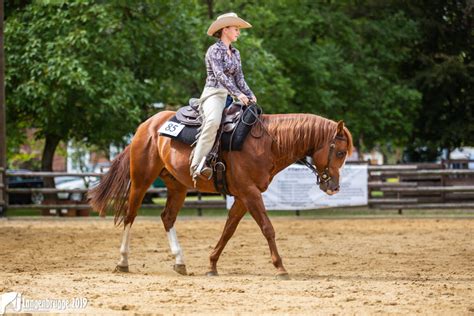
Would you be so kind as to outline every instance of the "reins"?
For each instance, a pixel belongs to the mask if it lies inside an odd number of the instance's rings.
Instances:
[[[331,142],[329,151],[328,156],[328,162],[323,170],[320,174],[315,166],[309,162],[304,158],[299,159],[296,161],[307,167],[316,177],[316,184],[318,185],[322,183],[328,183],[332,178],[329,172],[329,166],[331,162],[332,158],[332,154],[334,150],[335,146],[336,139],[346,139],[337,135],[336,135]],[[263,122],[258,114],[252,113],[256,119],[253,123],[247,124],[242,118],[242,122],[248,126],[256,124],[257,120],[261,126],[271,138],[273,142],[277,144],[278,149],[281,150],[280,145],[275,137],[270,133],[268,129]],[[263,114],[263,109],[256,104],[259,110],[257,113]],[[316,151],[320,151],[323,147],[322,147]]]

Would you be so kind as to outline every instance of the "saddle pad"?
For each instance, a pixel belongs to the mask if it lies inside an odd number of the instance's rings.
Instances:
[[[251,106],[246,109],[234,130],[230,132],[226,132],[222,133],[221,142],[221,148],[226,151],[232,150],[233,151],[240,151],[247,136],[260,113],[259,109],[255,106]],[[199,126],[185,126],[177,136],[160,133],[161,136],[166,136],[186,144],[191,145],[196,141],[196,135],[197,135]],[[174,115],[169,121],[179,123],[179,122]],[[232,147],[231,144],[231,137],[232,139]]]

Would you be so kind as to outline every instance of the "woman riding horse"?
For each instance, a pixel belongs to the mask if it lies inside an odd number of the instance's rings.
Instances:
[[[206,158],[210,151],[214,143],[228,95],[236,96],[242,103],[246,105],[250,102],[256,103],[257,99],[246,83],[244,78],[239,51],[230,44],[236,42],[239,36],[241,28],[251,28],[250,24],[233,13],[228,13],[219,16],[210,26],[207,32],[208,36],[213,36],[219,39],[216,43],[209,47],[205,57],[205,61],[207,72],[207,77],[204,89],[199,100],[202,119],[201,131],[194,150],[190,158],[190,168],[193,179],[200,177],[207,179],[212,178],[212,169],[206,165]]]
[[[276,174],[293,163],[310,156],[314,163],[314,170],[320,178],[319,188],[331,196],[339,191],[339,179],[340,169],[351,152],[353,147],[351,134],[342,121],[337,122],[312,114],[279,114],[277,115],[263,115],[252,131],[257,129],[258,133],[251,132],[240,151],[223,152],[222,158],[228,162],[226,175],[229,192],[234,196],[235,201],[230,210],[221,237],[210,256],[210,263],[208,275],[217,275],[217,262],[228,241],[232,236],[244,215],[249,212],[260,228],[268,243],[273,264],[277,270],[277,276],[281,278],[289,278],[278,251],[275,240],[275,232],[264,206],[262,195]],[[167,201],[161,216],[175,261],[174,270],[182,274],[186,274],[183,252],[178,240],[174,225],[178,214],[184,203],[188,188],[195,188],[202,192],[216,192],[213,182],[206,178],[195,177],[189,173],[190,146],[168,137],[161,136],[157,131],[177,113],[170,111],[162,111],[142,123],[138,128],[129,146],[115,158],[108,172],[101,180],[100,184],[89,192],[89,202],[93,209],[104,215],[109,207],[115,211],[115,224],[124,222],[124,229],[120,251],[120,259],[116,267],[117,271],[128,271],[128,259],[130,244],[130,231],[146,192],[155,179],[159,177],[165,182],[167,189]],[[222,57],[226,66],[233,75],[242,79],[239,55],[229,44],[238,37],[238,27],[250,27],[240,22],[235,14],[220,16],[213,24],[208,33],[213,34],[218,30],[222,29],[221,41],[209,50]],[[219,119],[228,90],[221,87],[220,81],[212,76],[223,77],[223,72],[215,73],[210,63],[208,68],[212,73],[209,78],[209,85],[203,92],[202,105],[213,114],[205,114],[207,126],[211,117]],[[201,163],[206,154],[208,143],[195,149],[193,163]],[[238,90],[230,91],[238,96],[245,103],[249,97],[255,101],[255,97],[250,90],[241,85],[249,95],[238,94]],[[199,141],[207,142],[215,136],[210,133],[211,137],[204,139],[202,134]],[[202,174],[204,170],[196,168],[195,172]]]

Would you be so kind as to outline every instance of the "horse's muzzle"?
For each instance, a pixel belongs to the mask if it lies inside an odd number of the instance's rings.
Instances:
[[[322,191],[329,195],[333,195],[339,192],[340,188],[339,184],[335,184],[331,182],[327,183],[321,183],[319,186]]]

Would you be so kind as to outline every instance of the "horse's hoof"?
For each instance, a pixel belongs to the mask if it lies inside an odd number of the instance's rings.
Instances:
[[[185,264],[176,264],[173,266],[173,270],[178,273],[182,275],[187,275],[187,272]]]
[[[275,279],[282,280],[290,280],[289,274],[286,272],[279,272],[281,273],[277,273],[275,277],[277,278]]]
[[[129,267],[127,266],[121,266],[117,265],[114,270],[114,272],[127,273],[129,272]]]
[[[215,276],[219,276],[218,275],[217,271],[208,271],[206,274],[206,276],[211,276],[211,277]]]

